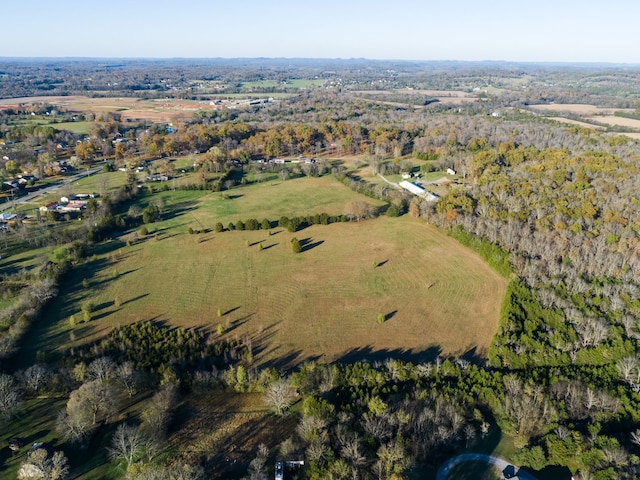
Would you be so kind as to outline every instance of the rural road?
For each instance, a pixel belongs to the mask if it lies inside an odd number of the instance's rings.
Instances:
[[[30,202],[36,198],[58,189],[68,182],[72,182],[77,180],[94,174],[103,169],[100,167],[95,167],[95,168],[79,173],[64,180],[63,182],[46,187],[30,193],[13,201],[10,201],[0,204],[0,213],[13,207],[14,203],[17,205]]]
[[[438,470],[436,480],[447,480],[447,478],[451,469],[461,463],[472,461],[481,461],[495,466],[500,473],[504,472],[509,467],[513,467],[515,472],[516,470],[518,475],[510,478],[524,480],[537,480],[535,477],[526,472],[520,471],[510,463],[503,459],[496,457],[483,454],[478,454],[471,453],[467,454],[462,454],[450,459],[441,466]]]
[[[383,175],[379,173],[378,176],[382,179],[387,183],[395,187],[396,188],[400,188],[398,184],[390,181],[383,176]]]

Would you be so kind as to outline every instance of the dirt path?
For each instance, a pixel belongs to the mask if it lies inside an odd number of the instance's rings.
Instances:
[[[396,183],[392,182],[385,178],[382,174],[379,174],[377,175],[387,183],[395,187],[396,188],[402,188]]]

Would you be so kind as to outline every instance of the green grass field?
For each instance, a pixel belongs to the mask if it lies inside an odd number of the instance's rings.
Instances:
[[[100,122],[86,121],[79,121],[75,122],[70,122],[54,123],[50,125],[57,130],[64,130],[69,131],[73,133],[84,134],[88,134],[92,127]]]
[[[461,354],[471,351],[481,356],[487,349],[497,325],[499,307],[506,281],[493,272],[479,257],[433,227],[413,218],[382,218],[363,222],[313,226],[295,234],[308,245],[301,254],[294,254],[289,244],[293,234],[278,228],[271,237],[264,231],[243,231],[190,235],[177,225],[130,247],[114,242],[104,245],[104,252],[83,269],[77,269],[67,281],[61,296],[48,310],[47,319],[37,327],[24,351],[31,362],[38,350],[63,353],[66,348],[100,338],[117,325],[150,319],[186,327],[197,326],[214,331],[220,322],[229,337],[251,338],[258,363],[272,362],[289,367],[308,359],[353,360],[369,356],[433,356],[437,354]],[[73,314],[81,318],[80,309],[85,300],[97,306],[92,322],[71,328],[67,319]],[[377,324],[376,317],[381,313],[387,317],[383,324]],[[89,288],[82,288],[83,279],[89,280]],[[115,307],[116,297],[122,306]],[[224,315],[216,317],[219,308]]]

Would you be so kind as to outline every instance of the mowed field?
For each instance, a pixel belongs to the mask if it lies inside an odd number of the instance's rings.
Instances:
[[[640,120],[617,116],[615,112],[635,113],[635,109],[625,108],[620,109],[600,107],[592,105],[582,104],[547,104],[543,105],[531,105],[530,108],[541,113],[564,113],[574,115],[578,115],[585,120],[596,122],[601,125],[596,125],[574,119],[570,119],[559,116],[548,117],[560,122],[592,129],[597,130],[605,130],[604,125],[615,126],[619,126],[636,129],[640,129]],[[612,134],[627,136],[633,138],[640,138],[637,132],[612,132]]]
[[[415,360],[442,355],[470,353],[484,355],[495,332],[506,281],[487,266],[480,257],[434,227],[410,216],[312,226],[294,233],[278,228],[267,231],[231,231],[188,234],[188,228],[212,228],[215,221],[227,222],[254,217],[276,220],[279,216],[321,212],[341,214],[347,201],[357,199],[374,202],[353,192],[329,176],[260,184],[232,190],[232,199],[224,200],[219,193],[168,191],[153,195],[164,200],[165,220],[150,226],[152,234],[127,246],[128,235],[101,245],[92,261],[74,271],[24,349],[26,362],[39,351],[62,354],[70,347],[97,340],[117,326],[148,319],[176,327],[199,327],[217,337],[218,324],[222,325],[224,338],[250,339],[256,363],[289,368],[311,358],[326,361],[394,356]],[[70,326],[69,315],[82,319],[81,305],[88,301],[96,305],[91,322]],[[295,236],[304,244],[302,253],[292,253],[291,239]],[[386,319],[381,325],[376,319],[381,313]]]
[[[0,99],[0,108],[9,108],[16,107],[22,104],[43,103],[61,106],[71,111],[82,112],[92,112],[97,115],[104,112],[118,112],[123,120],[130,119],[144,119],[155,122],[169,122],[183,118],[189,118],[196,110],[211,110],[215,108],[206,101],[196,101],[172,99],[143,99],[128,97],[95,98],[80,96],[42,96],[40,97],[28,97],[9,99]]]

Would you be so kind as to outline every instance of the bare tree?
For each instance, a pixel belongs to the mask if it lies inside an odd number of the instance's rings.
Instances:
[[[73,443],[83,444],[92,428],[91,420],[80,415],[70,415],[65,409],[59,412],[56,423],[56,429],[58,433],[65,441],[69,441]]]
[[[89,379],[100,381],[98,382],[104,383],[108,381],[110,377],[114,372],[116,368],[114,361],[109,357],[99,357],[89,364],[87,368],[86,375]]]
[[[278,415],[283,415],[295,401],[298,395],[296,391],[289,383],[286,379],[282,378],[267,387],[265,394],[265,403]]]
[[[365,466],[368,462],[367,458],[363,450],[361,441],[357,434],[353,434],[346,439],[341,449],[341,456],[347,460],[351,466],[353,478],[357,478],[359,470]]]
[[[142,413],[143,422],[143,427],[147,432],[149,437],[155,439],[160,439],[164,438],[168,424],[171,419],[171,414],[177,400],[177,388],[173,385],[166,385],[152,397],[147,408]]]
[[[78,389],[71,393],[66,409],[69,416],[82,418],[91,420],[92,425],[96,424],[99,418],[105,418],[117,411],[118,401],[118,396],[116,391],[113,387],[98,380],[93,380],[84,384]]]
[[[506,417],[513,421],[517,433],[525,438],[533,434],[549,422],[555,413],[549,401],[539,385],[523,385],[520,380],[514,375],[506,375],[503,380],[505,385],[505,391],[503,403],[503,411]]]
[[[51,372],[46,364],[35,364],[23,371],[20,376],[24,389],[35,394],[38,394],[42,388],[46,387],[50,381],[51,377]]]
[[[348,203],[345,208],[345,213],[351,220],[358,221],[369,218],[371,215],[371,210],[369,205],[367,202],[360,200],[355,200]]]
[[[111,458],[117,460],[123,459],[129,466],[133,463],[140,451],[144,447],[146,440],[137,427],[125,424],[120,424],[117,428],[115,433],[112,439],[112,443],[109,452]]]
[[[17,384],[13,376],[6,374],[0,374],[0,416],[7,420],[12,418],[16,409],[19,407],[21,397],[19,391]]]
[[[55,281],[50,278],[46,278],[33,283],[29,289],[29,293],[35,303],[39,306],[41,306],[57,294],[57,290],[55,286]]]
[[[608,337],[609,333],[609,327],[602,321],[595,319],[590,319],[586,318],[582,321],[575,324],[575,329],[579,337],[583,347],[591,346],[594,347],[598,345]]]
[[[122,364],[117,366],[115,370],[115,374],[118,379],[129,396],[132,397],[137,391],[138,382],[139,378],[139,373],[135,370],[133,362],[127,361]]]
[[[258,447],[258,451],[256,456],[250,463],[248,471],[248,476],[244,478],[247,480],[267,480],[266,463],[268,456],[269,451],[265,444],[261,443]]]
[[[380,446],[378,450],[377,455],[385,473],[385,478],[389,478],[392,473],[401,473],[406,468],[407,464],[406,457],[403,446],[398,442],[390,442]]]
[[[616,367],[623,380],[629,384],[634,391],[638,392],[640,389],[640,361],[635,357],[626,357],[617,362]]]

